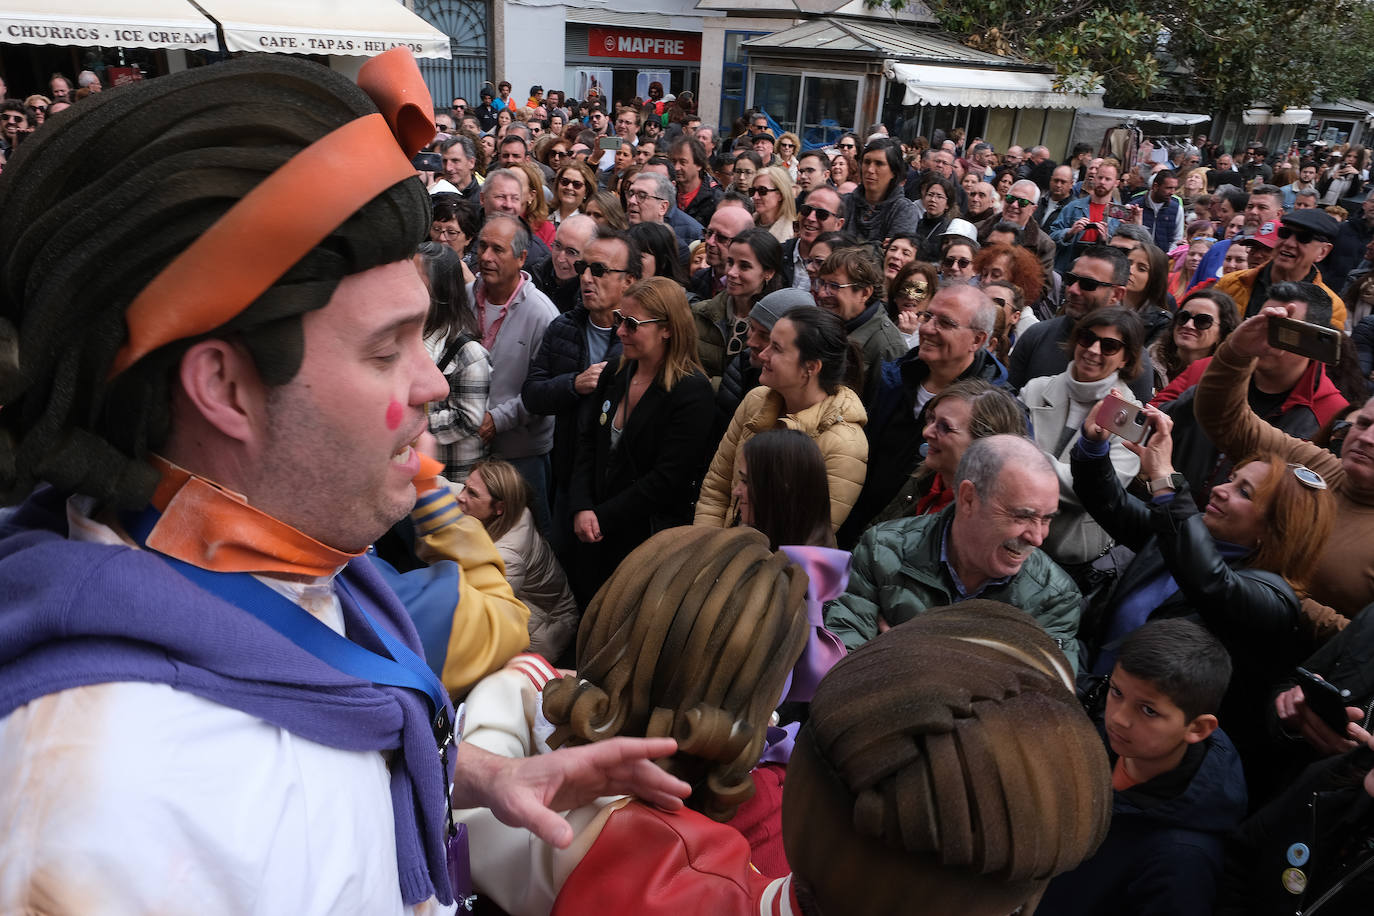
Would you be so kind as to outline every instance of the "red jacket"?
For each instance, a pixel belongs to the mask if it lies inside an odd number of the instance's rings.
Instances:
[[[1329,422],[1331,418],[1350,405],[1327,376],[1320,362],[1312,359],[1308,369],[1293,388],[1281,408],[1281,414],[1298,407],[1308,407],[1317,418],[1319,428]],[[1197,360],[1181,373],[1150,401],[1150,405],[1156,407],[1175,400],[1185,391],[1197,384],[1212,358],[1205,357]]]

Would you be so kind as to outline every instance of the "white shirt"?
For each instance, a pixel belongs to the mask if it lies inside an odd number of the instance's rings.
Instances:
[[[19,912],[35,906],[54,914],[196,913],[200,916],[243,914],[434,914],[455,912],[432,899],[415,907],[404,907],[400,896],[387,762],[381,753],[344,751],[308,741],[250,715],[161,684],[121,682],[69,689],[34,700],[0,721],[0,820],[8,828],[0,838],[0,912]],[[328,579],[302,585],[265,578],[260,580],[289,597],[341,633],[343,616]],[[87,502],[75,497],[68,507],[73,540],[128,545],[111,529],[86,517]]]

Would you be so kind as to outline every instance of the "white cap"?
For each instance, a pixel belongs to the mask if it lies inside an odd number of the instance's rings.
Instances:
[[[976,229],[971,222],[965,220],[956,218],[951,220],[942,237],[957,236],[964,238],[976,245],[978,244]]]

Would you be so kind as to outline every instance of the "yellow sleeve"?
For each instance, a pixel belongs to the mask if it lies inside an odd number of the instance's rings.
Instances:
[[[515,596],[504,574],[504,565],[494,545],[480,522],[461,513],[452,492],[443,487],[423,495],[411,514],[417,532],[416,555],[429,564],[443,559],[455,562],[460,570],[460,583],[442,675],[443,683],[455,699],[461,697],[482,677],[498,669],[528,646],[528,608]]]

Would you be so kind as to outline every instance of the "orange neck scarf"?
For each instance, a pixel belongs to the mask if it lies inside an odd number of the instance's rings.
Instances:
[[[345,553],[320,542],[285,523],[249,505],[244,497],[154,455],[151,462],[161,471],[161,481],[152,498],[152,505],[163,514],[147,538],[148,548],[210,571],[279,574],[317,578],[331,576],[359,554]]]

